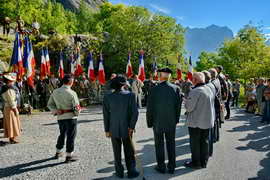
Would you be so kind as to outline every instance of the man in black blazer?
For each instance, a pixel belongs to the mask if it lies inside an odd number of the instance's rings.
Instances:
[[[127,84],[127,79],[123,76],[119,75],[112,80],[111,85],[113,92],[105,96],[103,102],[103,107],[104,125],[106,137],[111,138],[113,149],[114,154],[116,175],[121,178],[125,177],[124,176],[124,170],[123,166],[121,162],[121,147],[123,143],[125,158],[126,165],[128,172],[128,178],[134,178],[140,175],[136,169],[135,150],[133,146],[132,137],[138,117],[138,110],[136,100],[134,93],[129,92],[124,90],[124,86],[128,85]]]
[[[165,135],[168,157],[168,161],[167,168],[169,173],[173,174],[175,169],[176,164],[175,149],[175,136],[176,126],[179,121],[181,109],[181,102],[180,89],[176,86],[170,83],[169,80],[172,72],[168,67],[163,69],[159,70],[160,76],[160,83],[156,86],[151,89],[148,99],[147,106],[147,124],[149,128],[153,128],[154,133],[156,154],[157,163],[156,170],[161,173],[165,173],[166,171],[165,159],[164,146],[164,137]]]

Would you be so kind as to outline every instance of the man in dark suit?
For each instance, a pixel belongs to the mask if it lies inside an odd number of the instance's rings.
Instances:
[[[138,110],[136,100],[134,93],[129,92],[124,90],[124,88],[127,84],[127,81],[125,77],[119,75],[111,81],[111,85],[113,92],[109,94],[105,95],[103,102],[103,107],[104,125],[106,137],[111,138],[113,149],[114,154],[116,175],[121,178],[125,177],[124,176],[124,170],[123,166],[121,162],[121,147],[123,143],[124,149],[125,159],[126,165],[128,172],[128,178],[134,178],[140,175],[136,169],[135,150],[133,146],[132,137],[138,117]]]
[[[180,89],[176,86],[170,83],[169,80],[172,72],[168,67],[163,69],[159,70],[160,80],[160,84],[152,88],[149,95],[147,105],[147,124],[149,128],[153,127],[155,142],[156,155],[157,163],[156,170],[161,173],[165,173],[166,171],[165,159],[164,146],[164,137],[165,135],[168,157],[168,162],[167,167],[169,173],[173,174],[175,169],[176,164],[175,149],[175,136],[176,126],[179,121],[181,109],[181,104]]]

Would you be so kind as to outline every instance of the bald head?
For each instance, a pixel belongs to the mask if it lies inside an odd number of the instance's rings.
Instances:
[[[194,85],[196,85],[201,83],[205,83],[205,75],[201,72],[195,72],[194,74],[193,72],[192,81]]]
[[[211,68],[209,71],[211,75],[211,79],[216,79],[216,78],[218,74],[217,70],[215,68]]]

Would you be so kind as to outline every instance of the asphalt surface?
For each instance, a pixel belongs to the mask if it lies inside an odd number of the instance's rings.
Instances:
[[[101,107],[91,107],[80,115],[79,119],[78,134],[76,141],[75,154],[79,157],[79,161],[69,164],[63,163],[65,159],[54,160],[51,158],[55,152],[55,145],[58,132],[58,126],[55,118],[48,113],[42,113],[30,116],[22,116],[23,131],[23,135],[20,139],[21,143],[14,145],[4,145],[0,143],[0,179],[25,179],[29,180],[64,179],[80,179],[84,180],[93,179],[117,179],[114,174],[113,157],[110,139],[105,138],[103,130],[103,123]],[[156,164],[153,137],[153,133],[151,129],[146,128],[145,109],[141,109],[139,119],[134,137],[134,141],[137,152],[137,162],[138,168],[141,172],[139,179],[154,180],[178,179],[191,180],[270,180],[270,153],[269,126],[260,124],[260,117],[250,114],[246,114],[243,110],[237,109],[232,110],[232,119],[225,122],[222,128],[221,140],[214,146],[214,155],[209,161],[207,169],[194,170],[185,168],[183,165],[186,160],[190,160],[189,137],[187,133],[187,129],[184,124],[185,120],[184,114],[181,118],[181,123],[177,126],[176,143],[177,167],[174,175],[164,174],[166,175],[158,174],[154,169]],[[7,139],[1,138],[2,134],[0,132],[0,141],[7,141]]]

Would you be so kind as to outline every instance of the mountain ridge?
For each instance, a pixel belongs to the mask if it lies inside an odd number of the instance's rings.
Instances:
[[[60,3],[67,9],[74,10],[78,9],[80,4],[81,0],[55,0]],[[84,1],[88,7],[92,9],[97,11],[98,10],[100,5],[108,1],[106,0],[84,0]]]
[[[197,61],[199,56],[202,51],[213,52],[215,52],[222,44],[226,39],[232,39],[233,37],[233,31],[229,28],[226,26],[218,26],[213,24],[204,28],[192,28],[188,27],[186,28],[185,39],[186,40],[185,47],[186,51],[191,55],[193,62]]]

